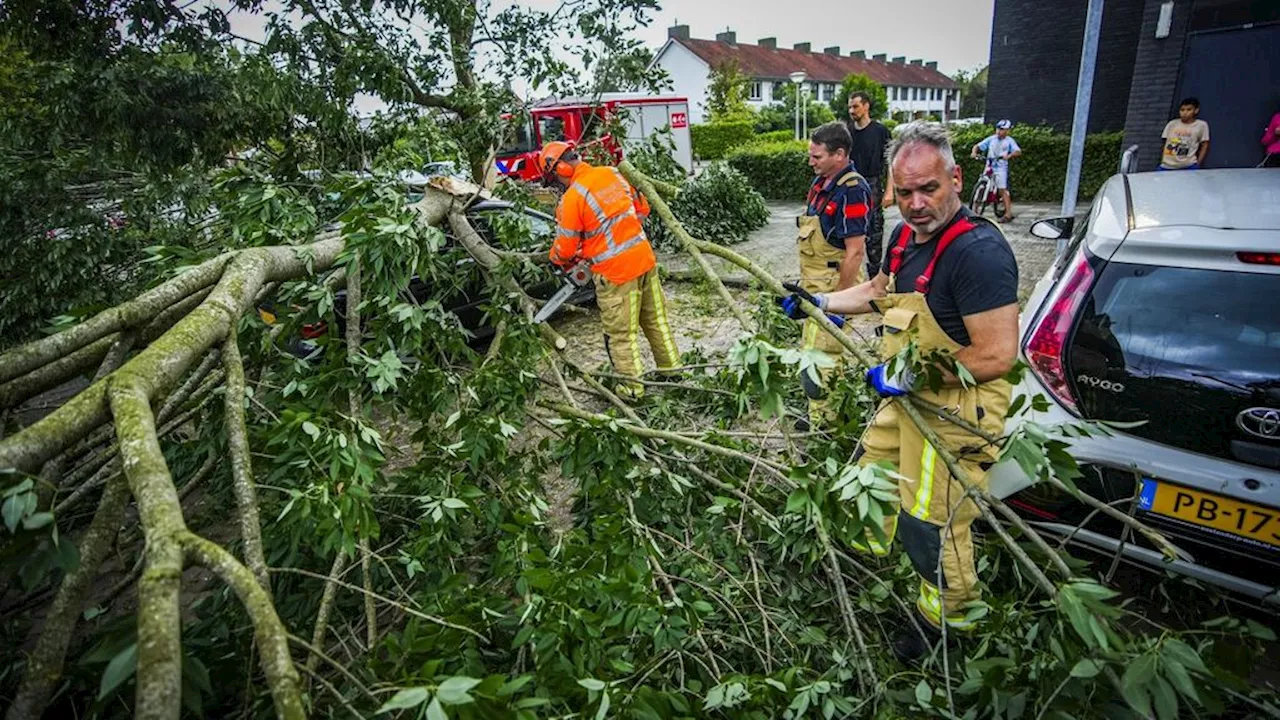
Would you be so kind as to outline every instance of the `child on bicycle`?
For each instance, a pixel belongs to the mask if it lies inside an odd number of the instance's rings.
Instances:
[[[1004,202],[1005,213],[998,221],[1004,223],[1012,219],[1012,206],[1010,193],[1008,187],[1008,161],[1022,154],[1021,148],[1009,134],[1013,122],[1007,119],[1001,119],[996,124],[996,134],[989,136],[973,146],[971,150],[971,158],[981,159],[979,153],[985,153],[988,161],[992,166],[994,180]]]

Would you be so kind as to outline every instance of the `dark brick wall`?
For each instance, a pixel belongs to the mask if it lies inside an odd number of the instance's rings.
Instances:
[[[1177,114],[1175,96],[1188,26],[1194,0],[1176,0],[1169,36],[1162,39],[1154,38],[1161,0],[1147,0],[1135,59],[1126,121],[1124,147],[1138,144],[1138,171],[1153,170],[1159,164],[1161,148],[1160,136],[1166,123]]]
[[[1017,123],[1045,124],[1067,132],[1071,124],[1087,6],[1086,0],[1051,2],[1040,0],[995,0],[986,109],[987,122],[1006,117]],[[1139,33],[1144,17],[1145,0],[1106,0],[1090,111],[1089,132],[1120,130],[1125,127]]]

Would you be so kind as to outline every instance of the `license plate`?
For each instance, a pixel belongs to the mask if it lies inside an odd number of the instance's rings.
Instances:
[[[1243,539],[1280,549],[1280,511],[1197,490],[1144,478],[1139,499],[1139,509],[1212,530],[1216,534],[1229,536],[1233,539]]]

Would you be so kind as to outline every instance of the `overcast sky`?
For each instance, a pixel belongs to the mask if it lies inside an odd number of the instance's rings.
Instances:
[[[754,43],[761,37],[777,37],[778,47],[791,47],[794,43],[809,42],[814,51],[837,44],[843,54],[862,49],[869,56],[880,53],[939,62],[939,69],[948,75],[987,65],[994,0],[834,0],[658,0],[663,8],[654,15],[650,25],[638,30],[637,37],[656,52],[665,42],[669,25],[688,24],[693,38],[712,39],[727,28],[736,32],[739,43]],[[230,19],[235,33],[257,40],[263,39],[265,16],[233,12]],[[551,11],[564,0],[492,0],[492,12],[514,3]],[[382,104],[363,97],[356,104],[363,113],[378,109]],[[229,0],[205,0],[228,8]],[[280,3],[267,0],[266,9],[280,8]],[[522,83],[516,83],[517,92],[527,92]]]
[[[643,30],[641,36],[651,47],[660,47],[666,39],[668,27],[677,23],[689,25],[692,38],[712,39],[727,28],[735,31],[739,42],[753,43],[761,37],[776,37],[779,47],[790,47],[797,42],[810,42],[814,51],[837,44],[843,53],[862,48],[869,56],[885,52],[890,58],[901,55],[938,61],[940,70],[950,75],[956,71],[985,65],[988,61],[994,0],[735,0],[660,0],[662,7],[652,26]]]

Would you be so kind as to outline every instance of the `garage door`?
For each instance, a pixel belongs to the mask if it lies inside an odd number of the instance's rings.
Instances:
[[[1188,36],[1178,91],[1173,102],[1189,96],[1200,98],[1201,118],[1210,124],[1211,148],[1205,167],[1253,167],[1262,160],[1261,135],[1273,113],[1280,111],[1280,23],[1258,27],[1193,33]],[[1176,104],[1171,110],[1170,118],[1178,116]]]

